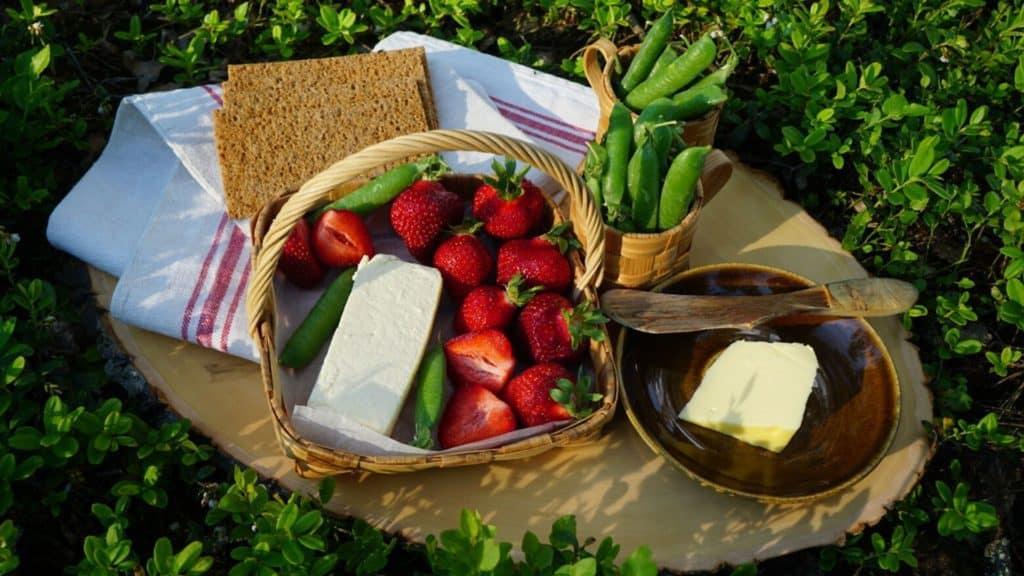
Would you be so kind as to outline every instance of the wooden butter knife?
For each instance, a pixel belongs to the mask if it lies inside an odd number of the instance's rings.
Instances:
[[[661,293],[627,289],[614,289],[601,294],[601,309],[616,322],[638,331],[657,334],[689,332],[712,329],[733,328],[749,328],[777,317],[795,314],[811,314],[833,316],[866,317],[888,316],[905,312],[917,301],[918,293],[914,286],[904,281],[884,278],[867,278],[834,282],[786,293],[751,296],[687,295]]]

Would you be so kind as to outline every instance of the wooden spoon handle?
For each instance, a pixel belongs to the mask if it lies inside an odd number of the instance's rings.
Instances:
[[[914,286],[904,281],[885,278],[864,278],[830,283],[826,285],[829,296],[829,308],[824,313],[828,315],[878,317],[903,313],[914,305],[918,297],[918,292]]]

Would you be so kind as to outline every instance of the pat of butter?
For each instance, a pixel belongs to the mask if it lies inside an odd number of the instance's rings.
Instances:
[[[353,287],[308,401],[308,406],[333,412],[356,421],[381,434],[390,435],[404,404],[430,336],[442,289],[442,280],[438,269],[404,261],[390,255],[377,255],[368,261],[364,258],[355,273]]]
[[[729,346],[711,363],[694,395],[679,414],[679,419],[732,436],[738,440],[776,452],[782,452],[800,427],[818,367],[818,362],[812,347],[798,343],[736,341]]]

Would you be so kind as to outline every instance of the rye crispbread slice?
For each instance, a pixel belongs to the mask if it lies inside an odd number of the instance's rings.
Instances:
[[[392,81],[393,87],[387,90],[381,89],[381,97],[352,103],[296,106],[287,105],[267,106],[259,110],[235,110],[231,103],[214,113],[214,131],[228,211],[232,217],[251,217],[263,204],[287,191],[296,189],[307,180],[331,164],[369,145],[405,134],[430,129],[420,93],[413,88],[414,79],[401,82]]]

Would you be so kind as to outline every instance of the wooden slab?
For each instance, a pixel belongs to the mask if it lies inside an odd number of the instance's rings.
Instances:
[[[340,477],[329,509],[339,514],[361,516],[380,528],[417,540],[457,525],[460,508],[477,508],[487,522],[497,524],[500,538],[517,543],[526,529],[546,537],[552,521],[562,514],[576,514],[581,535],[599,537],[613,535],[625,554],[641,545],[650,545],[659,564],[675,570],[700,570],[775,556],[808,547],[830,544],[879,520],[890,504],[907,493],[922,474],[931,449],[921,422],[932,418],[932,407],[918,355],[896,318],[872,321],[889,349],[903,385],[901,427],[888,456],[871,475],[844,493],[811,505],[780,507],[715,493],[690,480],[654,453],[640,439],[621,412],[600,441],[570,450],[554,450],[527,461],[390,476],[363,475]],[[290,489],[314,494],[315,484],[297,477],[277,446],[255,364],[124,325],[111,319],[112,331],[150,383],[169,404],[225,452]],[[693,246],[693,265],[730,261],[758,263],[784,268],[821,282],[866,275],[857,262],[814,220],[793,203],[784,201],[773,179],[738,166],[731,180],[704,212]],[[115,279],[93,269],[92,280],[101,306],[108,306]]]

